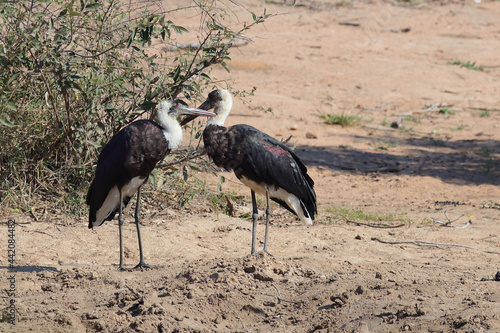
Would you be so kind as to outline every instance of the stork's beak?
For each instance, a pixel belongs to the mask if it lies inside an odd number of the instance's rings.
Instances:
[[[202,103],[197,110],[201,109],[202,110],[208,110],[203,112],[205,112],[210,113],[212,117],[216,114],[209,111],[213,107],[212,102],[211,104],[208,98],[205,102]],[[198,115],[196,115],[192,114],[194,115],[189,115],[183,119],[180,123],[181,126],[183,126],[187,124],[193,120],[197,118]]]
[[[179,104],[178,104],[176,108],[177,108],[177,113],[181,115],[187,115],[189,116],[185,118],[192,118],[193,119],[199,116],[212,117],[214,117],[216,114],[210,111],[205,110],[191,107],[185,105]],[[183,122],[185,121],[184,119]]]

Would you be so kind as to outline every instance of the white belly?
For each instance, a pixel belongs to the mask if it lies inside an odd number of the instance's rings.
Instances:
[[[304,225],[312,225],[313,223],[311,218],[307,217],[301,206],[299,199],[294,195],[288,192],[281,188],[277,188],[273,186],[268,187],[257,183],[244,177],[241,177],[240,181],[255,192],[266,196],[266,190],[269,194],[270,198],[275,198],[283,201],[287,203],[287,205],[293,209],[297,215],[302,221]]]
[[[99,226],[103,223],[105,218],[112,212],[119,207],[119,191],[117,186],[114,186],[109,192],[104,202],[101,207],[97,210],[96,215],[96,221],[93,222],[93,226]],[[145,178],[136,177],[122,187],[122,199],[133,196],[137,190],[144,182]]]

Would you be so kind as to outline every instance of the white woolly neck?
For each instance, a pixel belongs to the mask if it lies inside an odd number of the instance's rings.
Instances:
[[[164,129],[162,131],[165,137],[168,142],[169,149],[176,149],[182,142],[183,137],[182,128],[177,120],[174,116],[169,114],[169,111],[173,104],[169,101],[164,101],[159,104],[157,115],[159,122]]]
[[[224,126],[225,121],[231,110],[233,104],[232,97],[229,91],[222,89],[221,88],[220,93],[223,99],[215,104],[214,112],[216,116],[208,119],[207,125],[213,125]]]

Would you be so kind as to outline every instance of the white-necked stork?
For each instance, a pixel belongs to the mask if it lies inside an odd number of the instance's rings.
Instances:
[[[140,255],[140,261],[136,268],[143,268],[148,267],[144,260],[140,231],[140,201],[141,187],[147,180],[150,174],[158,162],[162,160],[172,149],[176,149],[182,141],[182,129],[176,117],[180,115],[215,116],[212,112],[189,107],[172,100],[159,103],[157,114],[160,125],[150,120],[139,120],[129,124],[112,137],[102,150],[98,159],[95,177],[87,193],[86,202],[90,207],[89,212],[89,228],[100,225],[106,220],[112,220],[117,212],[119,213],[119,228],[120,262],[119,268],[123,271],[123,254],[122,231],[123,220],[122,211],[133,195],[137,192],[137,200],[135,212],[135,220],[138,238]]]
[[[224,128],[224,123],[232,107],[232,97],[229,91],[222,89],[211,91],[206,100],[199,108],[206,110],[214,109],[215,117],[209,119],[203,134],[203,138],[206,152],[216,165],[228,171],[233,171],[238,179],[245,185],[251,189],[251,194],[253,210],[253,221],[251,254],[255,254],[256,231],[258,212],[255,196],[255,192],[266,196],[266,226],[263,252],[267,252],[267,247],[270,207],[269,198],[299,217],[305,225],[311,225],[317,212],[316,195],[314,189],[314,182],[307,173],[307,168],[293,151],[285,144],[251,126],[242,124]],[[195,116],[188,116],[180,124],[184,125],[196,117]]]

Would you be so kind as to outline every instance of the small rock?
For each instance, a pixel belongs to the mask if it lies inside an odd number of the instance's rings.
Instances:
[[[421,316],[425,315],[425,311],[417,304],[415,304],[415,312],[417,316]]]
[[[342,307],[345,303],[342,299],[338,298],[334,298],[336,299],[332,299],[333,305],[335,307]]]
[[[49,292],[54,292],[61,289],[59,284],[55,283],[46,283],[48,284],[43,284],[41,287],[42,291]]]
[[[345,291],[344,293],[336,295],[330,297],[330,299],[333,303],[333,306],[336,307],[341,307],[345,304],[347,303],[348,297],[347,293]]]
[[[98,319],[98,316],[94,313],[89,313],[87,312],[82,315],[82,319],[87,320],[93,320]]]
[[[497,271],[496,275],[495,276],[495,281],[500,281],[500,271]]]
[[[306,133],[306,138],[311,139],[317,139],[318,137],[316,134],[309,132]]]
[[[362,236],[359,235],[359,233],[356,237],[355,235],[355,239],[358,240],[362,240]]]
[[[290,127],[290,130],[294,130],[294,131],[298,129],[300,127],[296,124],[292,124]]]
[[[247,310],[246,311],[255,313],[260,314],[265,313],[262,309],[249,304],[243,306],[243,310]]]
[[[382,279],[382,274],[380,272],[376,272],[375,277],[377,279]]]
[[[258,273],[254,273],[254,279],[261,281],[270,281],[270,282],[274,281],[274,279],[266,274]]]
[[[256,270],[255,266],[251,265],[253,266],[246,267],[244,268],[244,272],[247,273],[254,273]]]
[[[276,305],[276,303],[271,301],[264,301],[263,304],[264,306],[275,307]]]
[[[403,117],[399,117],[393,121],[390,126],[392,128],[396,129],[402,126]]]

